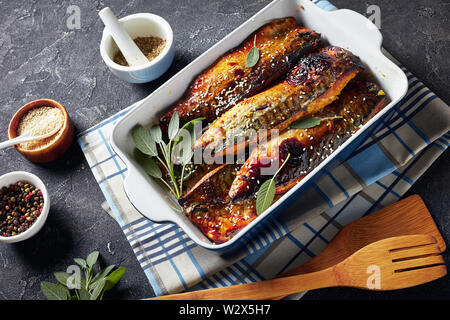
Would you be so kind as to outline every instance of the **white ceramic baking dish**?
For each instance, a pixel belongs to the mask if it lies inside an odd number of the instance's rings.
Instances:
[[[407,92],[407,78],[400,68],[383,55],[381,51],[382,37],[378,29],[367,19],[358,13],[348,10],[324,11],[309,0],[275,0],[188,65],[145,99],[116,124],[111,137],[111,145],[128,167],[128,173],[124,183],[125,191],[129,199],[139,212],[155,222],[173,222],[180,226],[192,240],[201,246],[210,249],[228,249],[235,244],[254,227],[267,217],[285,209],[287,204],[302,192],[301,188],[335,158],[342,158],[342,152],[347,153],[355,148],[380,121],[392,112],[392,108]],[[133,159],[134,144],[130,134],[132,128],[138,124],[145,125],[156,121],[163,112],[182,95],[195,76],[212,64],[216,59],[230,49],[240,44],[249,34],[272,19],[294,15],[301,24],[318,32],[332,45],[336,45],[348,49],[361,58],[379,82],[391,101],[380,113],[366,124],[305,178],[261,215],[238,233],[226,243],[214,244],[185,216],[173,210],[167,200],[168,191],[145,173]]]

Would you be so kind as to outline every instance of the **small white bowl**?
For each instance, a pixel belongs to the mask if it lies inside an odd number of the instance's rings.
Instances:
[[[173,33],[172,29],[167,21],[158,15],[147,13],[136,13],[118,20],[128,33],[132,39],[139,37],[157,36],[165,40],[166,44],[161,53],[151,61],[142,65],[136,66],[124,66],[117,64],[113,61],[115,55],[119,50],[116,44],[105,27],[102,38],[100,45],[100,51],[102,58],[112,73],[122,80],[133,83],[145,83],[154,80],[162,75],[170,66],[174,58],[173,37]]]
[[[6,174],[0,177],[0,188],[7,187],[12,184],[22,181],[27,182],[33,185],[37,188],[40,189],[43,195],[44,202],[44,206],[42,212],[30,228],[23,232],[14,236],[6,237],[0,235],[0,242],[7,243],[13,243],[22,241],[30,238],[36,234],[42,227],[44,225],[48,215],[50,207],[50,200],[47,189],[45,185],[40,178],[33,174],[27,172],[21,171],[14,171]]]

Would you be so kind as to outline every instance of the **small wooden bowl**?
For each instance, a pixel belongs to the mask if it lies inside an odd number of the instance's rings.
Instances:
[[[16,149],[32,162],[39,163],[47,163],[55,160],[65,153],[72,143],[74,135],[74,128],[66,109],[61,104],[54,100],[50,99],[40,99],[28,103],[18,110],[10,121],[8,132],[9,139],[17,137],[17,128],[23,116],[31,109],[44,106],[56,107],[62,111],[64,118],[63,130],[59,132],[56,140],[46,147],[34,150],[27,150],[22,148],[18,145],[15,146]]]

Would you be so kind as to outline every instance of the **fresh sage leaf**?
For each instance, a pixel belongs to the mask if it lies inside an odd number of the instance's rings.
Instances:
[[[153,139],[156,143],[160,143],[162,140],[162,133],[161,129],[159,125],[156,125],[152,127],[151,126],[150,133]]]
[[[181,141],[182,142],[174,146],[172,153],[173,162],[176,164],[184,165],[188,164],[191,160],[193,155],[191,138],[191,134],[186,130],[181,128],[178,137],[182,137]]]
[[[179,117],[177,112],[175,112],[172,117],[169,123],[168,130],[168,136],[171,141],[174,140],[178,133],[179,129]]]
[[[99,280],[107,277],[110,272],[114,269],[115,265],[111,265],[105,268],[95,275],[90,284],[90,289],[93,289],[96,284]]]
[[[148,130],[139,125],[132,129],[132,134],[136,149],[134,152],[136,160],[150,176],[160,179],[178,200],[182,193],[184,166],[190,162],[193,156],[192,147],[195,137],[195,123],[203,120],[205,118],[200,118],[194,119],[183,125],[182,130],[179,128],[180,122],[178,113],[174,113],[169,123],[167,133],[169,140],[166,144],[163,139],[163,135],[159,126],[155,126]],[[160,162],[171,181],[172,184],[164,179],[160,167],[155,163],[156,159]],[[180,178],[176,177],[177,171],[173,165],[183,164]],[[180,148],[175,147],[182,141],[184,136],[185,144],[183,149],[188,150],[184,152],[180,153]],[[160,146],[158,151],[157,144]],[[184,133],[186,129],[188,134]],[[155,157],[155,160],[149,157]]]
[[[269,208],[271,205],[275,196],[276,189],[274,180],[273,179],[269,179],[264,182],[259,189],[257,193],[256,204],[256,209],[257,215],[259,215]]]
[[[125,271],[125,268],[120,268],[113,272],[112,272],[115,266],[111,265],[103,269],[96,274],[95,275],[92,269],[97,262],[99,257],[98,251],[93,251],[85,260],[81,258],[75,258],[74,261],[84,269],[84,275],[86,279],[78,275],[76,280],[72,281],[72,279],[76,274],[72,274],[65,272],[55,272],[54,274],[58,282],[59,283],[41,282],[41,289],[44,295],[50,300],[91,300],[102,299],[103,295],[106,290],[105,288],[108,282],[108,290],[112,288],[122,277]]]
[[[195,123],[200,122],[206,119],[205,117],[201,117],[192,120],[185,124],[182,128],[190,132],[191,136],[191,140],[192,144],[197,140],[195,134]]]
[[[58,282],[62,285],[67,287],[67,282],[69,278],[71,275],[65,272],[55,272],[54,275]]]
[[[95,287],[92,291],[90,296],[90,300],[95,300],[99,297],[103,290],[105,286],[106,281],[107,280],[103,278],[98,281]]]
[[[104,290],[107,291],[113,288],[120,280],[123,276],[126,270],[126,268],[124,267],[120,267],[112,272],[106,279],[106,283],[104,287]]]
[[[93,251],[95,252],[90,253],[87,258],[86,261],[88,266],[91,268],[94,266],[97,261],[99,254],[99,252],[97,251]]]
[[[164,157],[168,157],[168,145],[163,141],[161,141],[160,144],[161,150],[164,156]]]
[[[190,149],[183,149],[183,153],[180,160],[181,160],[181,165],[185,166],[186,165],[190,163],[193,155],[193,151]]]
[[[80,300],[86,301],[84,300],[90,300],[91,296],[88,291],[84,288],[82,288],[79,290],[79,294]]]
[[[260,56],[259,50],[256,46],[256,36],[255,34],[254,41],[254,45],[250,50],[247,55],[246,60],[246,64],[248,68],[252,67],[258,63]]]
[[[154,178],[158,179],[162,178],[162,173],[160,169],[154,160],[148,156],[144,154],[139,150],[135,149],[134,155],[135,159],[138,163],[144,170],[147,174]]]
[[[70,290],[71,289],[78,289],[83,286],[85,286],[85,282],[83,278],[81,278],[81,275],[76,273],[72,274],[68,274],[67,272],[55,272],[54,275],[58,282],[62,285],[66,287]]]
[[[132,129],[132,137],[136,147],[143,153],[148,155],[151,156],[157,156],[157,150],[155,142],[152,138],[151,134],[150,133],[146,128],[141,125],[138,125]]]
[[[74,258],[74,261],[83,268],[86,269],[88,269],[88,266],[85,260],[81,258]]]
[[[247,60],[246,61],[247,67],[252,67],[257,64],[257,63],[259,59],[259,51],[256,47],[252,47],[247,56]]]
[[[70,295],[69,290],[65,287],[61,286],[61,285],[48,282],[41,282],[41,290],[48,300],[68,300],[70,299]]]
[[[315,117],[303,119],[297,121],[293,123],[290,127],[294,129],[307,129],[312,128],[318,125],[323,121],[344,118],[341,116],[334,116],[332,117],[327,117],[323,118]]]
[[[260,187],[257,193],[256,201],[255,205],[256,205],[257,216],[261,214],[270,207],[273,202],[276,193],[275,178],[277,175],[288,161],[290,157],[290,154],[288,154],[282,165],[278,169],[271,179],[264,182]]]

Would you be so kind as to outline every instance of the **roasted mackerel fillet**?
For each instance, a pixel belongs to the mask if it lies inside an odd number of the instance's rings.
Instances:
[[[274,171],[283,163],[289,153],[289,160],[275,179],[277,194],[285,193],[312,170],[374,115],[386,105],[386,98],[376,84],[365,80],[355,79],[342,93],[339,99],[314,116],[322,118],[333,116],[343,116],[337,119],[322,121],[319,125],[309,129],[290,129],[274,139],[256,149],[242,167],[234,180],[229,192],[230,199],[236,199],[251,196],[258,190],[260,185],[272,175],[262,175],[262,168],[267,168],[271,165],[275,166]]]
[[[339,47],[330,46],[301,59],[284,81],[252,97],[245,99],[229,110],[211,124],[209,128],[195,144],[193,148],[209,148],[210,152],[219,156],[225,153],[234,153],[241,147],[247,145],[252,135],[262,129],[268,130],[273,129],[284,130],[291,123],[308,115],[317,112],[335,100],[350,80],[363,70],[360,60],[350,52]]]
[[[320,35],[312,30],[299,26],[292,16],[271,21],[253,33],[239,46],[229,51],[221,57],[210,67],[196,77],[183,96],[171,109],[160,118],[160,122],[163,128],[167,126],[173,114],[177,112],[182,125],[195,118],[206,117],[204,123],[210,123],[239,101],[258,92],[278,78],[283,75],[297,63],[300,57],[316,49],[320,41]],[[254,44],[256,36],[256,45],[260,53],[260,58],[257,64],[250,68],[246,66],[246,56]]]
[[[194,224],[210,239],[215,243],[223,243],[227,241],[237,232],[256,218],[255,201],[250,199],[234,203],[228,196],[229,189],[240,167],[237,165],[223,164],[210,172],[205,176],[179,200],[184,209],[185,213]]]
[[[379,94],[379,87],[370,81],[355,79],[342,93],[339,99],[320,112],[317,116],[343,115],[343,119],[339,119],[323,122],[319,126],[306,130],[288,130],[275,141],[271,140],[265,148],[269,153],[264,152],[264,156],[281,159],[280,164],[286,158],[288,153],[292,154],[288,161],[276,178],[277,193],[275,201],[311,171],[354,132],[384,107],[387,101],[385,96]],[[216,243],[222,243],[227,241],[257,217],[255,205],[255,193],[264,180],[272,176],[260,176],[262,154],[256,151],[242,168],[237,165],[221,165],[203,177],[180,201],[187,215],[199,228],[206,236]]]

